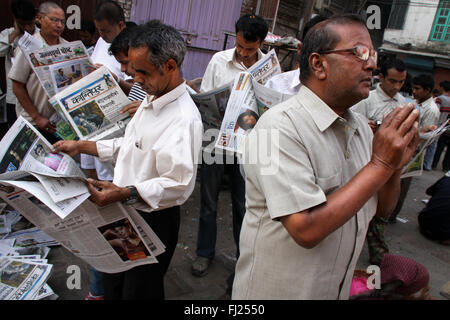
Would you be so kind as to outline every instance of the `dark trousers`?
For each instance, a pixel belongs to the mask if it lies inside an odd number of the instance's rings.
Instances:
[[[201,169],[201,203],[197,244],[197,248],[196,252],[198,256],[204,257],[212,259],[215,255],[215,250],[217,234],[217,221],[216,223],[218,199],[223,175],[227,173],[229,177],[230,183],[232,206],[233,228],[233,234],[237,249],[237,257],[239,254],[239,237],[243,219],[245,212],[245,182],[240,172],[239,165],[237,161],[233,164],[202,164]]]
[[[105,300],[162,300],[165,298],[164,287],[164,278],[175,250],[178,239],[178,235],[180,223],[180,206],[149,213],[138,211],[144,219],[164,244],[166,247],[166,251],[157,257],[158,263],[139,266],[127,271],[113,274],[102,273],[103,275],[104,294]]]
[[[6,108],[7,122],[5,123],[1,123],[0,126],[0,139],[3,138],[3,137],[12,126],[17,119],[16,113],[15,110],[15,105],[13,104],[6,104]]]
[[[446,171],[450,170],[450,135],[449,133],[445,133],[440,136],[440,137],[438,141],[436,150],[434,156],[433,162],[432,164],[432,168],[436,168],[439,162],[442,153],[445,147],[447,146],[447,150],[444,157],[442,164],[442,167],[444,171]]]
[[[395,220],[400,211],[401,211],[402,207],[407,195],[413,177],[409,177],[401,179],[401,188],[398,202],[397,203],[396,207],[393,212],[389,218],[390,222],[391,221]]]

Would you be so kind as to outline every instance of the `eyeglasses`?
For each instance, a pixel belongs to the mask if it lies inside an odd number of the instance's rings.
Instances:
[[[62,24],[63,25],[65,25],[66,21],[65,19],[60,19],[53,17],[45,16],[48,18],[49,18],[52,23],[57,24],[58,22]]]
[[[346,49],[340,49],[330,50],[319,52],[321,54],[335,53],[344,52],[350,52],[356,56],[359,59],[363,61],[368,61],[369,57],[370,58],[375,62],[376,65],[377,61],[377,53],[374,49],[370,49],[367,47],[363,45],[358,45],[354,47]]]

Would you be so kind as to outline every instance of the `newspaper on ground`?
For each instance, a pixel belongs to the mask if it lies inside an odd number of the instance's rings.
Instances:
[[[402,172],[401,178],[404,178],[416,176],[420,176],[423,172],[423,165],[426,151],[427,147],[436,141],[446,130],[450,130],[450,125],[448,125],[450,120],[446,120],[440,127],[433,131],[429,139],[419,147],[408,164],[404,168]]]
[[[37,76],[42,86],[46,92],[49,98],[54,96],[58,92],[62,90],[66,87],[76,82],[91,72],[95,69],[84,45],[81,41],[68,42],[57,45],[50,46],[46,46],[36,38],[27,33],[19,40],[18,44],[28,62]]]
[[[256,80],[252,78],[250,74],[246,72],[240,72],[235,79],[222,123],[217,141],[215,147],[217,148],[240,153],[239,147],[244,139],[256,124],[260,116],[267,110],[275,105],[280,103],[288,99],[293,96],[278,92],[270,88],[266,88]]]
[[[85,77],[81,80],[71,85],[51,98],[50,102],[60,116],[68,122],[73,130],[81,140],[89,140],[94,141],[116,137],[123,135],[126,125],[130,119],[128,113],[123,113],[119,112],[130,103],[129,99],[123,92],[108,69],[103,66]]]
[[[40,290],[44,285],[50,275],[53,266],[50,264],[35,263],[27,260],[16,260],[11,257],[0,257],[0,300],[32,300],[38,295]]]
[[[63,220],[38,199],[30,193],[24,190],[15,190],[10,193],[0,192],[0,198],[18,211],[44,233],[99,271],[109,273],[115,273],[128,270],[136,266],[153,263],[157,263],[157,256],[165,251],[165,246],[140,215],[131,207],[116,203],[103,207],[99,207],[89,201],[85,201]]]

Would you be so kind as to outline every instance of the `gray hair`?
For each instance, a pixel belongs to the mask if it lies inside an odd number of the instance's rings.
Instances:
[[[130,42],[130,48],[137,48],[146,47],[149,51],[149,62],[158,68],[158,69],[161,74],[163,64],[167,62],[169,59],[173,59],[180,69],[186,53],[186,47],[184,39],[179,32],[173,27],[162,23],[156,20],[152,20],[144,25],[137,27],[139,28]]]
[[[53,9],[58,9],[63,10],[59,5],[53,2],[49,1],[42,3],[39,7],[38,12],[43,14],[47,14]]]

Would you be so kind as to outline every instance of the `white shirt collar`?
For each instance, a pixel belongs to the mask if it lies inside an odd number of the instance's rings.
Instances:
[[[381,83],[378,83],[376,88],[376,92],[381,96],[382,100],[383,101],[385,102],[390,100],[399,101],[399,99],[398,97],[399,93],[396,93],[392,98],[386,94],[386,93],[381,87]]]
[[[160,97],[156,99],[152,96],[147,95],[145,102],[143,105],[144,108],[152,107],[153,109],[156,114],[165,106],[177,99],[183,94],[187,92],[186,88],[186,84],[184,80],[180,85]]]

